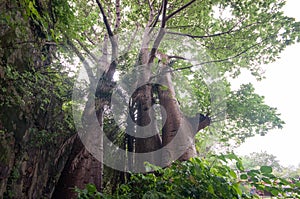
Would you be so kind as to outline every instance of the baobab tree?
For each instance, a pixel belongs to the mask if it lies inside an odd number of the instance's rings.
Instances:
[[[261,78],[261,65],[274,61],[286,45],[293,43],[298,39],[297,32],[298,23],[291,18],[285,17],[281,11],[284,1],[229,1],[166,1],[117,1],[113,3],[97,1],[91,2],[77,15],[87,17],[94,13],[95,26],[84,31],[84,42],[73,39],[69,39],[70,46],[81,59],[91,81],[98,88],[95,88],[98,120],[102,127],[105,105],[109,106],[115,83],[114,76],[117,71],[120,76],[127,74],[128,70],[137,67],[141,70],[139,79],[134,82],[138,87],[129,100],[129,117],[134,123],[127,132],[134,131],[134,133],[126,134],[126,144],[124,148],[135,155],[128,155],[129,165],[142,164],[145,160],[165,167],[175,159],[185,160],[195,155],[193,135],[210,124],[211,118],[207,115],[209,111],[198,113],[198,118],[193,122],[185,117],[178,102],[172,79],[172,73],[182,70],[185,77],[192,76],[194,83],[199,75],[193,68],[197,68],[191,61],[185,51],[196,47],[187,46],[174,40],[173,46],[164,45],[164,41],[172,40],[177,37],[195,40],[203,62],[197,63],[198,68],[209,70],[213,64],[218,77],[226,75],[237,76],[242,68],[249,69],[256,78]],[[159,124],[152,122],[154,115],[152,107],[155,103],[163,107],[161,119],[164,123],[162,129],[158,129]],[[137,161],[136,154],[151,152],[163,148],[161,156],[148,157],[141,162]],[[98,57],[85,46],[88,44],[93,47],[98,39],[103,41]],[[180,126],[184,126],[184,133],[178,142],[168,145],[178,133]],[[98,71],[94,75],[91,68],[82,56],[83,52],[87,55]],[[160,72],[155,74],[161,85],[150,84],[155,66]],[[184,149],[178,158],[175,154],[182,144]],[[120,36],[125,31],[129,38],[124,42]],[[147,126],[146,130],[137,131],[137,126]],[[148,137],[140,136],[150,131],[152,136]],[[278,124],[273,127],[280,127],[281,121],[277,120]],[[125,43],[127,44],[126,50],[122,49]],[[181,50],[173,48],[181,46]],[[198,85],[205,82],[198,81]],[[93,11],[87,14],[86,10]],[[81,1],[78,5],[84,5]],[[100,176],[102,171],[98,170]],[[134,165],[138,167],[143,165]]]
[[[226,120],[222,130],[210,128],[209,133],[217,133],[220,138],[242,140],[256,134],[265,134],[269,129],[281,127],[282,123],[275,109],[267,108],[260,97],[253,94],[252,86],[243,86],[240,92],[232,92],[226,77],[237,77],[242,69],[248,69],[258,80],[262,78],[262,64],[273,62],[285,47],[299,40],[299,23],[292,18],[284,16],[282,9],[285,2],[280,0],[236,1],[207,0],[175,1],[168,0],[102,1],[35,1],[21,1],[16,7],[25,12],[24,20],[28,19],[36,38],[43,39],[44,46],[51,46],[52,57],[43,56],[49,63],[59,59],[63,62],[74,57],[79,58],[83,72],[83,76],[78,77],[73,92],[73,101],[67,103],[73,104],[74,117],[79,135],[67,141],[74,145],[60,178],[54,196],[65,197],[74,197],[73,187],[83,188],[86,183],[94,183],[100,191],[102,187],[103,162],[119,162],[123,171],[132,171],[144,170],[144,161],[160,166],[168,166],[174,160],[185,160],[196,155],[194,135],[200,130],[210,125],[215,124],[220,120]],[[109,137],[116,137],[114,127],[116,122],[119,142],[116,151],[110,151]],[[117,103],[126,102],[127,109],[125,113]],[[111,123],[110,115],[121,120]],[[252,99],[253,106],[247,105],[247,99]],[[121,151],[123,155],[113,156]],[[1,40],[2,44],[5,48],[6,42]],[[41,48],[42,53],[47,48]],[[85,80],[85,84],[78,83]]]

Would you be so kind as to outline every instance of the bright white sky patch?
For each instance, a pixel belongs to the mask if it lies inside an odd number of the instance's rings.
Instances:
[[[212,10],[213,10],[213,14],[212,12],[214,18],[217,19],[225,19],[230,20],[234,18],[234,16],[232,14],[232,8],[228,6],[224,9],[222,7],[221,9],[219,5],[215,6],[214,6]]]
[[[266,66],[266,74],[265,72],[266,79],[256,83],[255,79],[248,74],[244,73],[239,79],[233,82],[234,87],[235,86],[240,83],[246,83],[250,81],[254,84],[257,93],[261,95],[265,96],[265,100],[268,105],[278,108],[278,112],[281,113],[281,117],[285,122],[284,128],[281,130],[275,130],[270,132],[265,136],[258,136],[248,139],[242,146],[235,150],[239,155],[245,155],[254,152],[267,151],[267,152],[276,156],[282,165],[286,166],[291,165],[297,166],[300,162],[300,130],[299,126],[300,122],[300,63],[299,59],[300,53],[300,44],[297,44],[290,46],[281,54],[281,58],[274,63]],[[300,11],[299,13],[300,4],[300,0],[288,0],[284,10],[287,16],[296,18],[296,20],[300,21]]]

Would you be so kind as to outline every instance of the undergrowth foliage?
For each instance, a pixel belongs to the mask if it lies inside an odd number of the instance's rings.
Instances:
[[[268,166],[262,166],[257,170],[253,170],[245,171],[241,161],[235,154],[228,154],[227,155],[213,156],[207,159],[194,158],[184,162],[175,162],[169,168],[159,169],[154,173],[140,174],[132,174],[130,179],[126,184],[122,184],[117,190],[114,195],[107,195],[104,193],[99,193],[93,184],[88,184],[84,190],[76,189],[79,199],[90,198],[141,198],[145,199],[165,198],[167,199],[174,198],[217,198],[215,199],[226,198],[259,198],[258,194],[250,195],[250,187],[254,187],[259,191],[266,191],[279,198],[300,198],[300,183],[295,179],[287,179],[279,178],[272,174],[272,168]],[[153,167],[153,165],[147,165],[147,167]]]

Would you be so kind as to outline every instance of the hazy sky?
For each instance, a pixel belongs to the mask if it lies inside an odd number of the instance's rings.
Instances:
[[[249,139],[240,147],[236,151],[237,153],[242,155],[254,152],[266,151],[271,154],[277,156],[283,166],[293,165],[297,166],[300,162],[300,113],[300,60],[299,62],[300,54],[300,44],[294,44],[294,45],[287,47],[285,51],[281,54],[281,58],[274,63],[267,65],[265,74],[266,78],[260,82],[256,82],[253,78],[245,74],[237,81],[242,81],[245,83],[250,81],[255,85],[256,91],[259,94],[265,96],[265,102],[272,107],[277,107],[279,112],[281,113],[281,117],[285,122],[284,128],[281,130],[275,130],[270,132],[265,136],[257,136]],[[300,21],[300,0],[288,0],[284,10],[287,16],[293,17]]]

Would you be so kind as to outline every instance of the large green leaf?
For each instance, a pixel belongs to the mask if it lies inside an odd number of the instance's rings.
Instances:
[[[273,169],[272,171],[272,167],[268,166],[262,166],[261,165],[260,170],[263,174],[268,174],[272,173]]]

